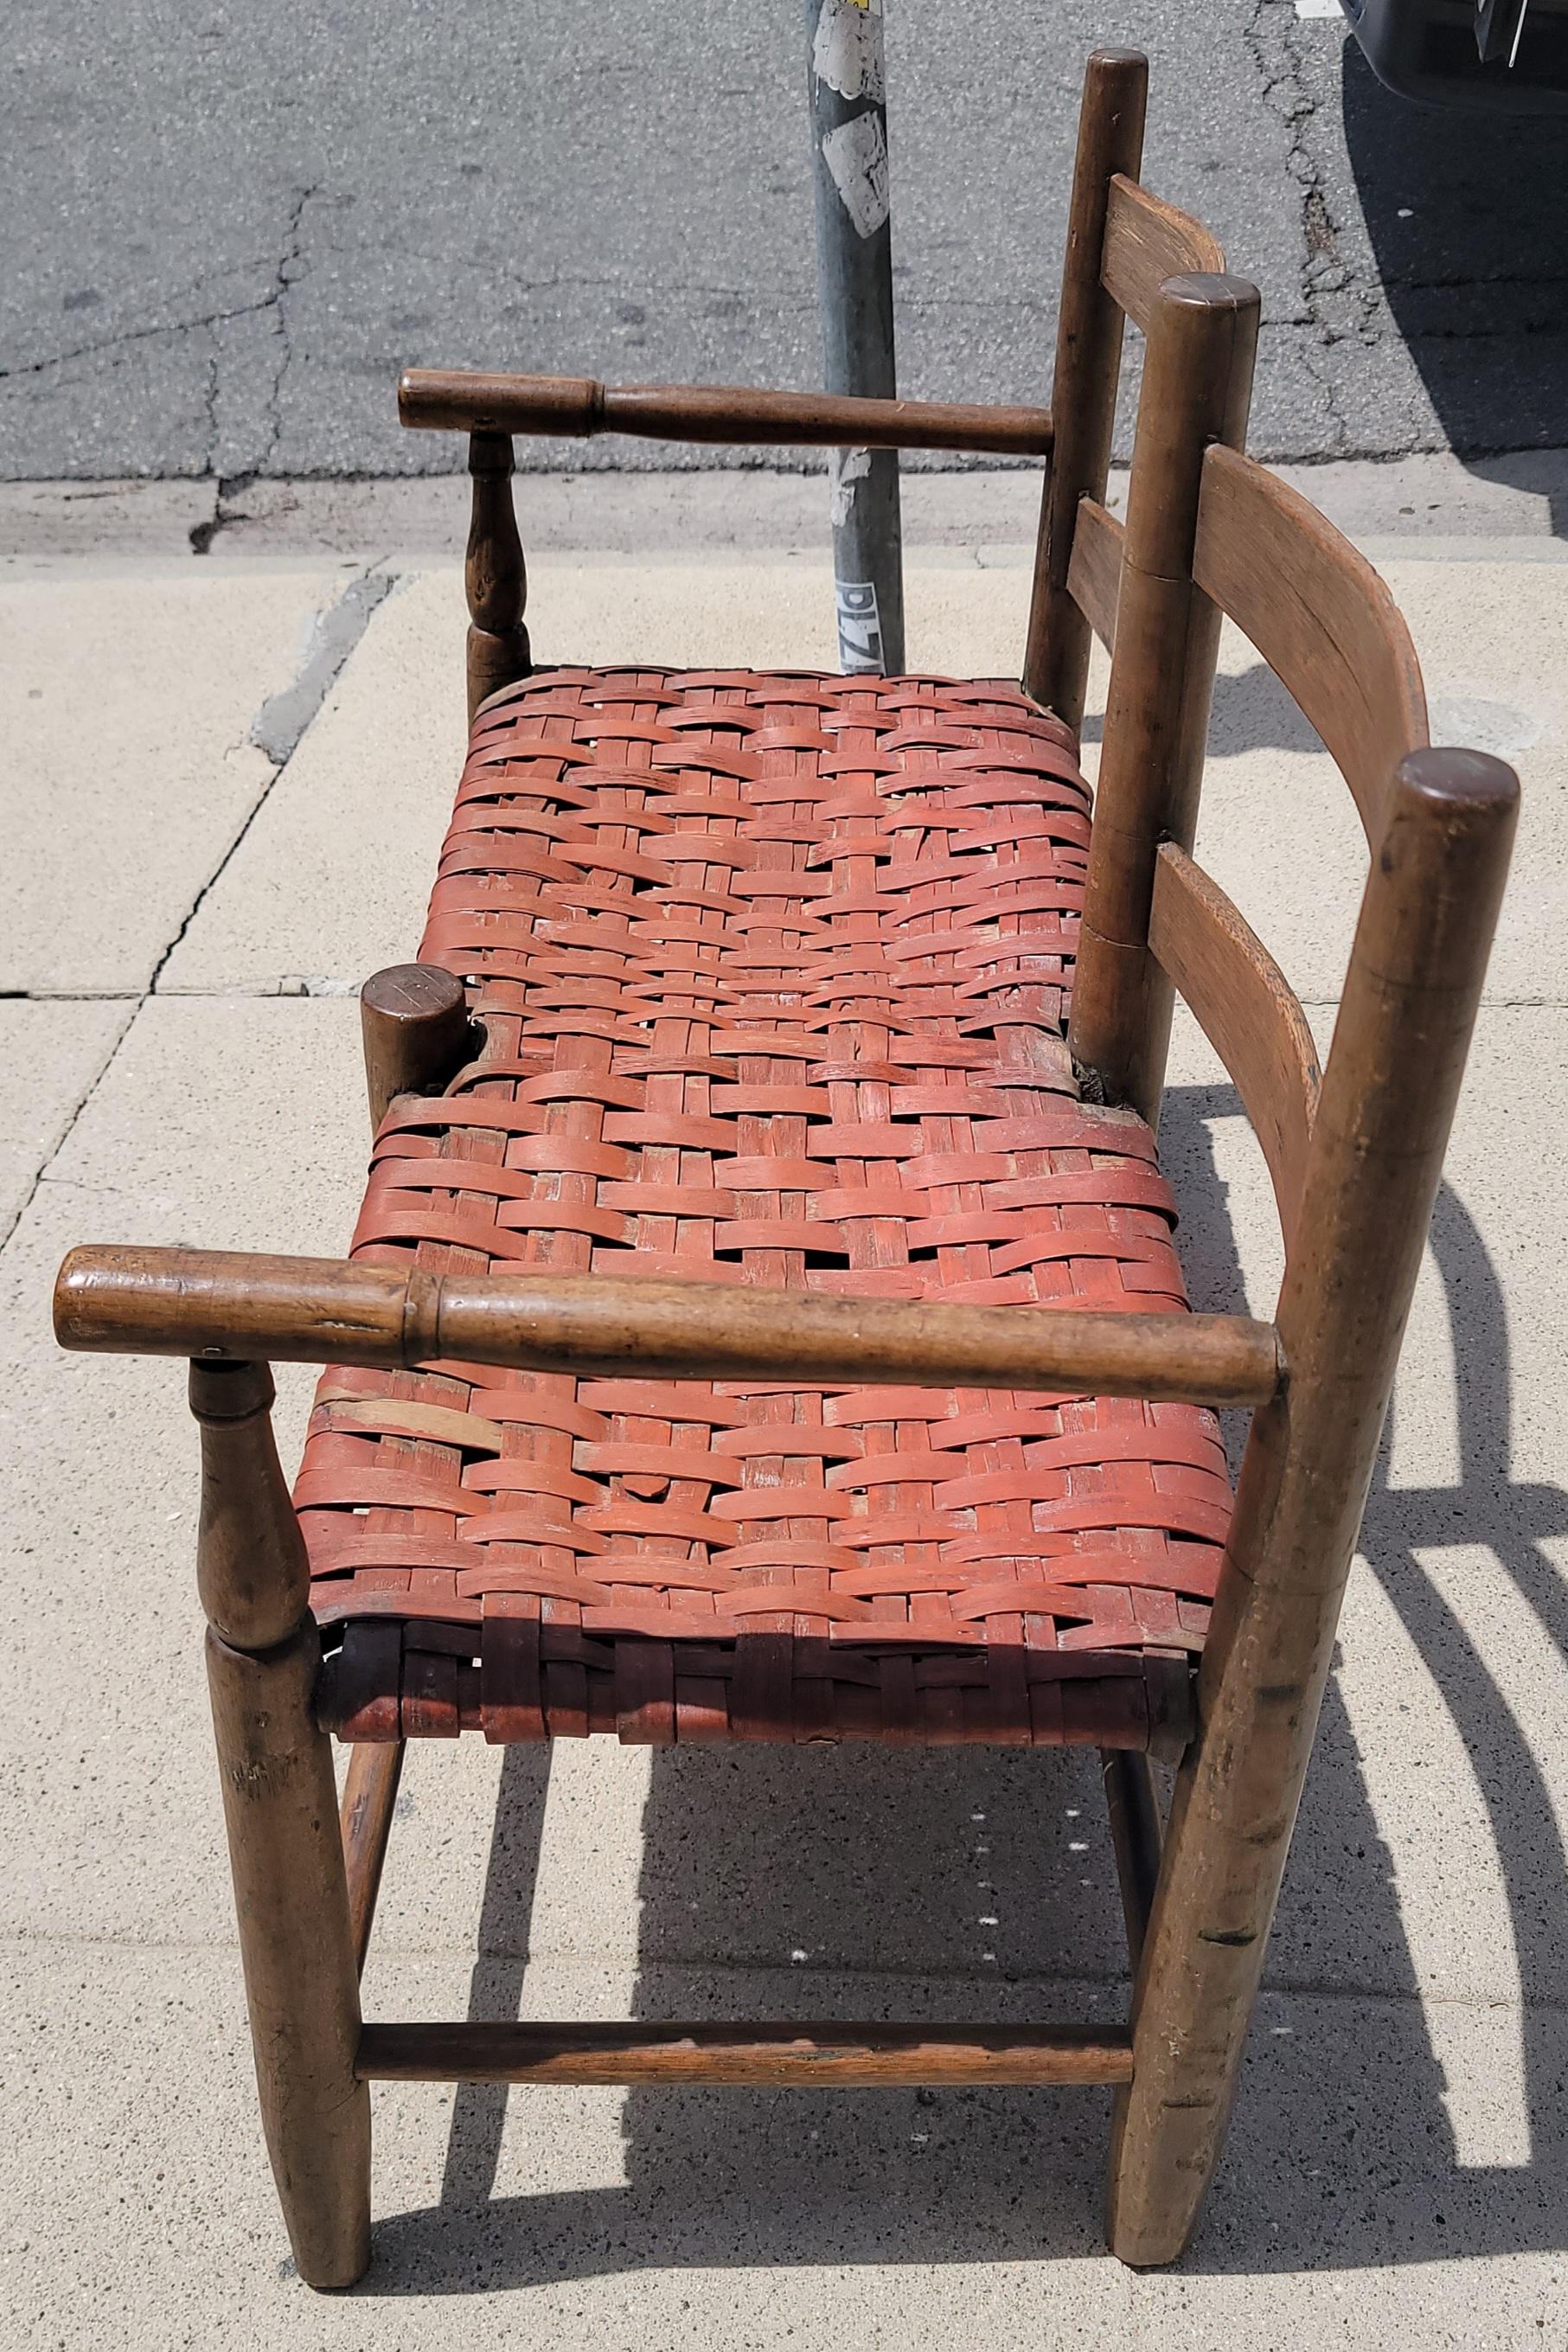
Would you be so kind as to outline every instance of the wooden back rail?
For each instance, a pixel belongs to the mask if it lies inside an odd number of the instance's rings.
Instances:
[[[1392,781],[1404,757],[1428,742],[1423,681],[1407,629],[1387,589],[1368,562],[1303,497],[1234,448],[1216,443],[1204,452],[1190,560],[1193,583],[1248,635],[1323,740],[1352,792],[1369,844],[1375,845],[1387,816]],[[1298,998],[1230,899],[1172,837],[1154,835],[1152,819],[1145,844],[1154,859],[1145,927],[1149,953],[1187,1002],[1232,1078],[1265,1154],[1287,1243],[1295,1224],[1320,1081],[1317,1054]],[[1067,585],[1089,624],[1115,657],[1127,532],[1098,501],[1082,501]],[[1158,1074],[1145,1061],[1140,1108],[1156,1118]]]
[[[1176,843],[1166,841],[1157,850],[1148,930],[1150,951],[1190,1008],[1232,1078],[1267,1163],[1287,1244],[1296,1225],[1321,1083],[1315,1045],[1302,1008],[1277,965],[1225,893]]]
[[[1202,223],[1145,189],[1134,177],[1118,172],[1109,183],[1101,272],[1103,286],[1127,317],[1146,335],[1155,313],[1160,289],[1168,278],[1188,275],[1224,275],[1227,261],[1220,245]]]
[[[1192,568],[1197,583],[1242,630],[1291,694],[1334,760],[1355,801],[1369,845],[1375,849],[1386,822],[1392,777],[1403,757],[1428,744],[1427,709],[1419,666],[1405,623],[1385,585],[1367,562],[1306,499],[1260,465],[1231,449],[1213,448],[1206,454]]]

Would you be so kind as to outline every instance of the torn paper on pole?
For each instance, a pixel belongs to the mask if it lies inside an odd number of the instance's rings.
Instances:
[[[847,100],[864,99],[880,105],[885,95],[882,0],[823,0],[812,47],[812,70],[816,77]]]
[[[881,115],[864,111],[824,135],[821,143],[822,156],[851,222],[861,238],[867,240],[886,224],[890,210],[888,153]]]

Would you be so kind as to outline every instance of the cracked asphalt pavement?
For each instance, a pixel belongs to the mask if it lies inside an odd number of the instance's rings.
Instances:
[[[820,381],[800,0],[733,12],[615,0],[592,12],[475,0],[455,9],[406,4],[138,0],[87,17],[65,0],[39,0],[13,25],[0,111],[12,266],[0,299],[0,475],[12,479],[378,476],[452,469],[447,437],[399,433],[392,386],[399,364],[487,364],[635,380],[685,378],[803,383]],[[886,0],[900,383],[911,395],[1035,399],[1046,387],[1079,74],[1097,41],[1136,43],[1154,65],[1146,171],[1153,185],[1205,215],[1265,299],[1253,446],[1280,460],[1565,446],[1568,125],[1422,113],[1380,89],[1338,23],[1298,19],[1292,0]],[[688,457],[656,444],[522,445],[530,466],[669,466]]]

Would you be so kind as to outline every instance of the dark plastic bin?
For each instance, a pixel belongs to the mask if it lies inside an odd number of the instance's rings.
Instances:
[[[1552,113],[1568,111],[1568,0],[1341,0],[1346,16],[1377,78],[1396,92],[1428,105],[1470,110]]]

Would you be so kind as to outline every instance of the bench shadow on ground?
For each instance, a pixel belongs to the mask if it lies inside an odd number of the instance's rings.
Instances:
[[[1266,663],[1258,660],[1240,671],[1221,671],[1215,679],[1210,711],[1209,755],[1213,757],[1235,755],[1260,750],[1274,750],[1309,754],[1322,752],[1322,739],[1282,683]],[[1081,742],[1087,745],[1103,742],[1103,722],[1100,713],[1086,714],[1081,730]]]
[[[1228,2154],[1186,2265],[1198,2273],[1341,2269],[1568,2247],[1567,1864],[1540,1769],[1481,1657],[1418,1560],[1423,1547],[1483,1545],[1558,1645],[1568,1650],[1568,1595],[1542,1543],[1568,1532],[1568,1492],[1509,1483],[1507,1319],[1494,1268],[1461,1202],[1445,1190],[1433,1240],[1457,1328],[1462,1476],[1453,1487],[1392,1487],[1380,1463],[1367,1514],[1364,1552],[1454,1716],[1484,1796],[1506,1891],[1521,1983],[1529,2163],[1491,2168],[1461,2165],[1420,2002],[1387,1849],[1378,1836],[1347,1716],[1332,1684]],[[644,1817],[636,2014],[1114,2019],[1125,2012],[1124,1950],[1094,1759],[1081,1753],[756,1748],[654,1752]],[[508,2093],[482,2086],[457,2092],[438,2203],[379,2221],[366,2294],[481,2292],[644,2268],[1012,2262],[1099,2254],[1109,2096],[1097,2091],[632,2092],[623,2104],[625,2186],[516,2198],[494,2196]],[[549,1762],[540,1752],[514,1748],[503,1766],[469,2013],[500,2019],[518,2013]],[[1186,1209],[1183,1252],[1195,1300],[1228,1311],[1246,1303],[1211,1139],[1213,1122],[1239,1115],[1229,1088],[1184,1088],[1168,1096],[1163,1144]]]
[[[1560,117],[1455,112],[1412,104],[1382,87],[1348,34],[1343,50],[1342,115],[1352,174],[1396,327],[1411,353],[1448,444],[1478,477],[1545,498],[1554,534],[1568,535],[1568,470],[1558,455],[1568,444],[1563,387],[1568,369],[1568,121]]]

